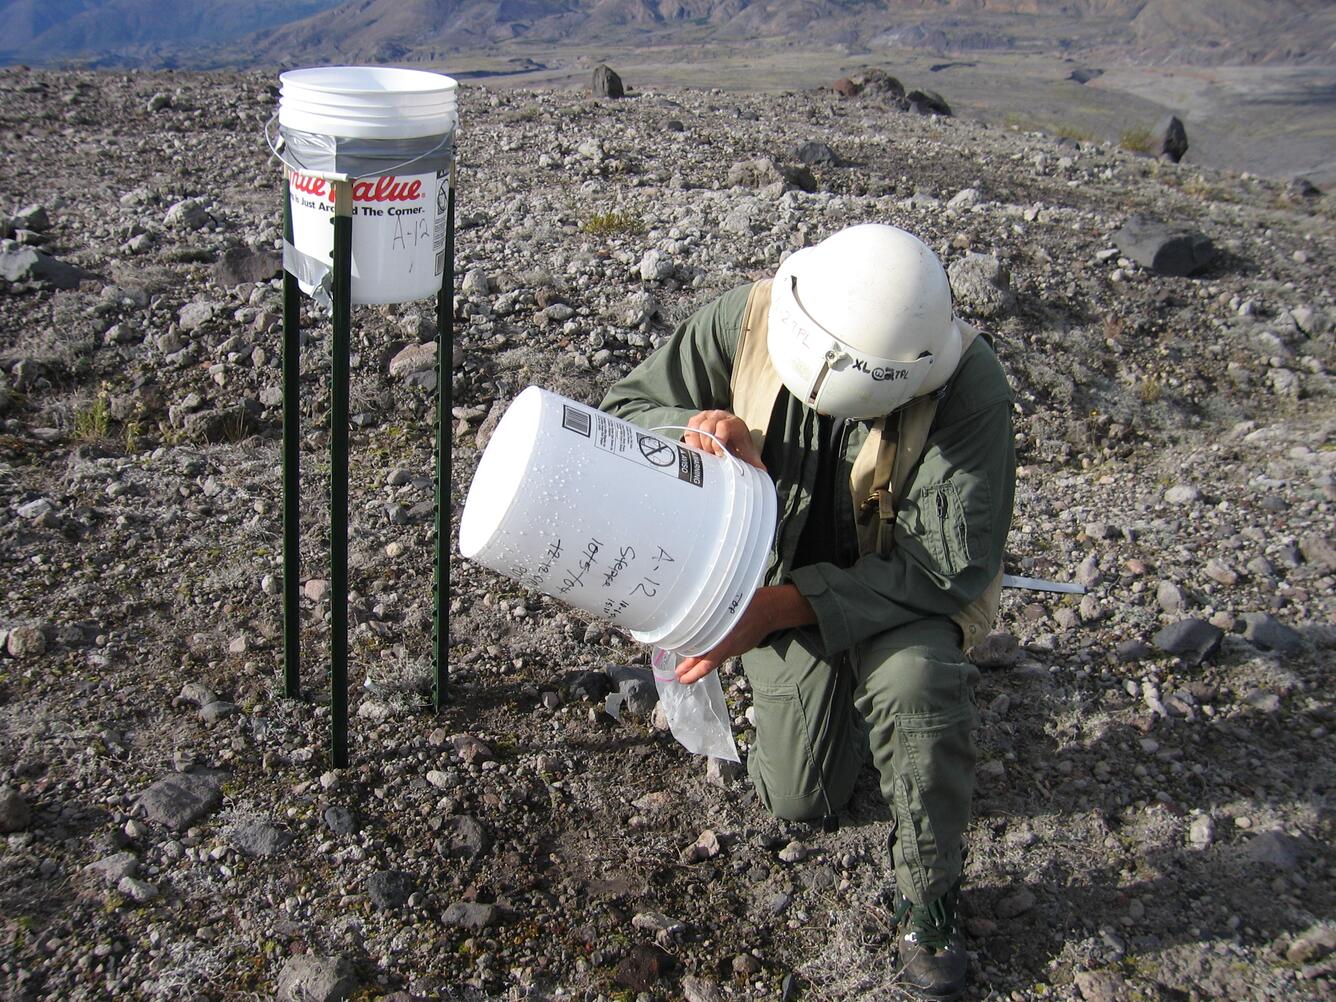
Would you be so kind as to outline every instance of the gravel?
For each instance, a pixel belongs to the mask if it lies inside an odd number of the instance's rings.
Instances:
[[[425,706],[431,666],[433,316],[429,302],[355,310],[352,352],[350,767],[330,769],[326,488],[330,325],[314,303],[302,301],[302,698],[282,696],[280,288],[270,269],[281,244],[280,178],[259,137],[276,101],[269,75],[109,74],[0,70],[0,194],[26,218],[22,245],[75,270],[7,267],[0,285],[0,678],[0,982],[14,999],[674,998],[891,997],[887,812],[869,771],[836,832],[766,817],[740,771],[689,757],[655,724],[648,691],[614,681],[607,668],[648,663],[631,638],[459,559],[451,561],[448,703],[437,718]],[[961,914],[974,967],[969,998],[1328,998],[1336,883],[1330,784],[1336,772],[1330,663],[1336,643],[1335,235],[1329,197],[1294,198],[1284,182],[1149,160],[1119,150],[810,92],[771,96],[683,90],[599,103],[577,93],[462,88],[452,418],[456,519],[480,451],[508,403],[530,382],[593,403],[700,302],[775,269],[784,255],[854,221],[886,219],[922,234],[961,280],[964,317],[990,331],[1013,382],[1020,476],[1007,571],[1086,584],[1087,596],[1008,590],[996,634],[979,650],[980,766]],[[1143,268],[1116,239],[1133,214],[1209,240],[1215,256],[1190,278]],[[746,678],[733,663],[721,675],[744,757],[752,739]],[[602,707],[614,690],[634,709],[613,721]]]

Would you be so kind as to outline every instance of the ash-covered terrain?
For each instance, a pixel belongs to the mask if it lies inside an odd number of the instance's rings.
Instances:
[[[329,768],[326,485],[330,326],[307,300],[303,356],[304,700],[282,697],[279,322],[280,173],[260,135],[277,102],[271,76],[0,74],[0,404],[0,982],[8,999],[894,999],[885,821],[870,774],[837,833],[768,819],[738,772],[690,757],[658,726],[642,691],[618,722],[602,711],[611,666],[645,663],[647,652],[614,631],[456,558],[452,572],[449,706],[429,712],[434,319],[428,304],[355,309],[352,353],[352,766]],[[949,266],[961,313],[992,331],[1015,388],[1020,479],[1008,570],[1086,584],[1085,597],[1011,590],[980,662],[981,762],[963,908],[976,999],[1331,999],[1336,956],[1331,663],[1336,646],[1336,434],[1332,200],[1300,186],[1154,161],[1114,148],[905,113],[872,97],[684,91],[602,102],[572,92],[461,92],[454,389],[455,523],[480,447],[509,401],[531,382],[592,403],[698,303],[775,268],[783,254],[858,220],[890,221],[923,235]],[[1194,231],[1214,245],[1212,261],[1190,278],[1152,271],[1118,235],[1135,214]],[[745,755],[750,694],[733,665],[722,678]]]

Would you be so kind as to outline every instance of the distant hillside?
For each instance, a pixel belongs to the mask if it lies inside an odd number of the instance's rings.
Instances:
[[[5,26],[0,38],[0,63],[42,64],[65,61],[124,63],[132,64],[145,60],[154,63],[175,62],[190,66],[190,53],[205,45],[216,46],[286,22],[302,19],[336,6],[336,0],[174,0],[170,4],[157,0],[0,0],[0,23]]]
[[[1336,63],[1336,5],[1327,0],[1067,0],[1061,4],[1028,0],[602,0],[358,0],[254,38],[253,62],[286,64],[334,60],[391,60],[438,59],[446,53],[519,39],[557,44],[611,44],[637,41],[729,43],[753,38],[778,39],[805,44],[843,45],[852,50],[917,47],[952,55],[984,50],[1047,51],[1114,50],[1137,61],[1196,61],[1206,63]]]
[[[1213,64],[1279,64],[1336,63],[1336,4],[1329,0],[833,0],[361,0],[340,4],[327,0],[189,0],[164,5],[156,0],[0,0],[0,20],[5,26],[0,63],[77,61],[97,65],[173,65],[188,67],[305,64],[330,61],[401,62],[440,60],[447,55],[518,40],[553,45],[735,43],[752,39],[780,40],[788,44],[842,46],[850,52],[908,48],[955,55],[984,51],[1099,53],[1132,61]]]

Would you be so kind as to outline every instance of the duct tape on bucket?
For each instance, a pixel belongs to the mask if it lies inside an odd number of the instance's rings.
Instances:
[[[364,304],[405,302],[433,297],[440,291],[443,276],[448,204],[457,127],[456,81],[440,74],[383,67],[322,67],[282,73],[278,113],[279,139],[274,148],[289,170],[293,240],[285,249],[285,267],[297,277],[304,293],[325,299],[332,269],[334,178],[352,180],[353,216],[351,302]]]
[[[460,526],[459,545],[463,556],[631,632],[634,637],[686,655],[703,653],[726,634],[744,610],[763,575],[775,527],[777,504],[773,486],[764,474],[730,457],[720,458],[532,385],[515,398],[493,433],[470,486]]]

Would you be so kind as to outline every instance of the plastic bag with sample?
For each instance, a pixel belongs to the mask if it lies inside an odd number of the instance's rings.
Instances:
[[[683,684],[676,680],[675,669],[680,659],[677,655],[654,647],[651,659],[655,683],[672,735],[690,752],[735,762],[741,761],[732,735],[730,719],[718,672],[713,672],[692,684]]]

